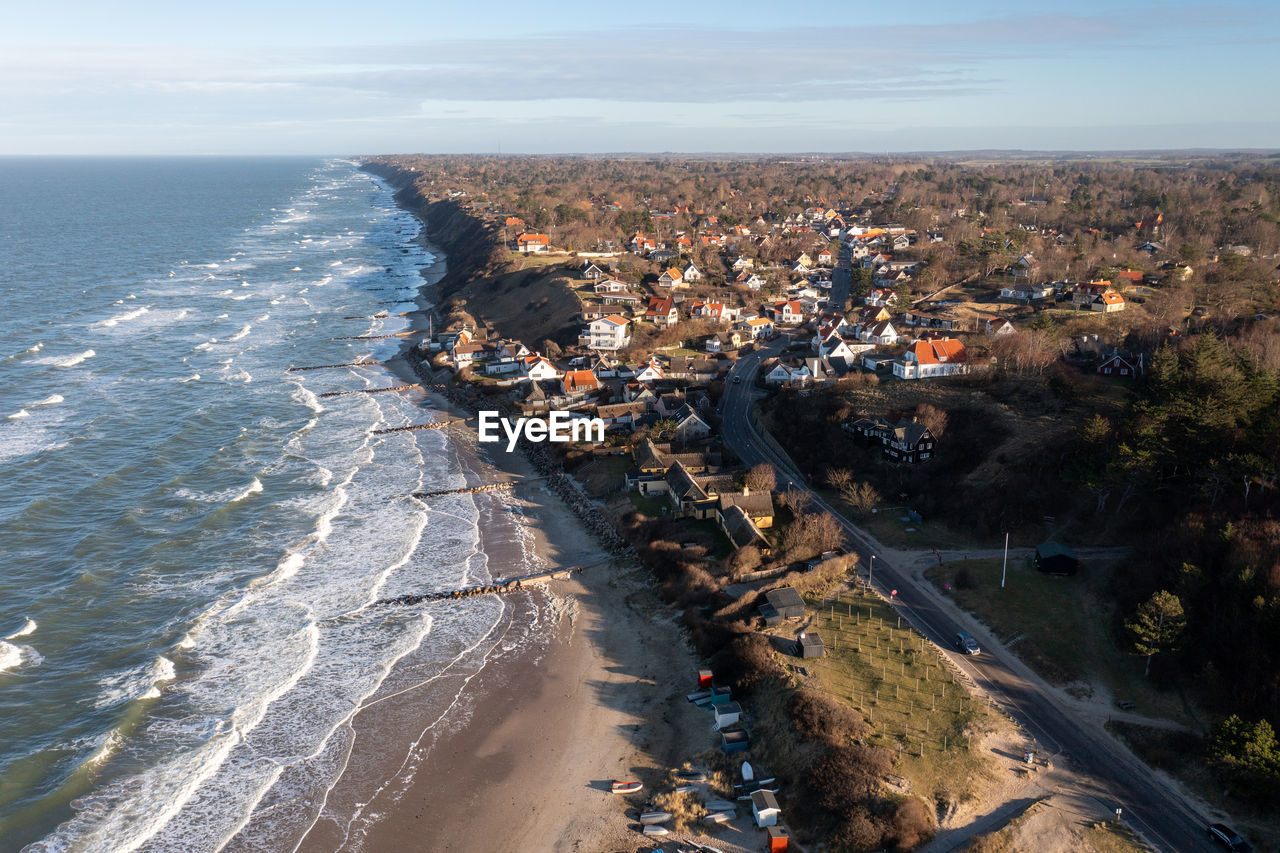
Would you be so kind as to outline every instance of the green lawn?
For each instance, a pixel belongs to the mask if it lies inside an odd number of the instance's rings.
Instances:
[[[1028,558],[1010,558],[1005,586],[1001,588],[1001,559],[980,559],[952,562],[929,568],[924,574],[933,584],[993,630],[1008,647],[1050,682],[1061,686],[1076,681],[1101,682],[1117,701],[1133,701],[1137,713],[1185,721],[1188,714],[1178,697],[1155,690],[1143,676],[1143,661],[1118,646],[1113,626],[1113,608],[1105,593],[1109,567],[1086,563],[1079,576],[1055,577],[1036,572]]]
[[[645,497],[635,490],[628,495],[634,509],[651,518],[657,518],[669,513],[670,505],[667,499],[663,495]]]
[[[912,781],[913,790],[925,796],[938,791],[962,798],[966,792],[966,781],[981,771],[985,757],[976,749],[977,740],[996,723],[994,713],[984,701],[972,698],[936,649],[900,619],[892,607],[877,596],[847,591],[837,597],[806,602],[815,614],[811,626],[822,636],[827,651],[823,658],[797,661],[813,675],[820,687],[858,710],[874,729],[867,742],[897,752],[896,772]]]

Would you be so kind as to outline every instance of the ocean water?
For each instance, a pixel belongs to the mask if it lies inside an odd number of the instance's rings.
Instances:
[[[377,429],[423,422],[433,414],[416,391],[322,397],[322,393],[400,384],[381,366],[290,372],[286,368],[382,359],[399,349],[398,339],[340,340],[401,331],[428,256],[414,241],[418,223],[394,206],[389,189],[348,162],[301,159],[0,159],[0,630],[0,850],[211,850],[252,844],[240,833],[252,816],[257,838],[292,839],[314,820],[343,764],[346,722],[380,687],[397,661],[434,643],[441,669],[479,648],[503,618],[504,603],[491,599],[399,609],[369,606],[377,599],[489,580],[488,561],[478,534],[486,509],[465,496],[427,508],[410,492],[462,485],[468,465],[448,430],[373,434]]]

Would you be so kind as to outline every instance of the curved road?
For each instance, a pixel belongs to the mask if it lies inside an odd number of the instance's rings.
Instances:
[[[877,541],[837,512],[806,484],[806,478],[775,453],[753,428],[749,415],[757,394],[753,381],[763,360],[781,351],[781,343],[744,355],[732,369],[721,404],[723,438],[746,466],[766,462],[776,467],[780,487],[793,486],[808,491],[816,505],[827,510],[841,522],[862,566],[872,565],[872,583],[887,599],[894,589],[893,603],[906,621],[941,649],[1041,744],[1043,750],[1074,771],[1080,788],[1110,811],[1122,807],[1124,820],[1157,849],[1167,851],[1217,851],[1204,830],[1208,822],[1187,798],[1156,775],[1097,725],[1078,717],[1061,704],[1054,691],[1014,655],[996,643],[984,629],[934,590],[931,584],[886,560]],[[981,655],[970,657],[952,652],[951,640],[960,629],[983,638]],[[962,831],[946,835],[945,842],[962,842]]]

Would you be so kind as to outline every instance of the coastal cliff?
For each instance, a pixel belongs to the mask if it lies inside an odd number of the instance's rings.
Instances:
[[[433,198],[431,185],[420,170],[397,162],[397,158],[383,157],[366,159],[360,168],[383,179],[396,190],[396,202],[422,220],[427,240],[446,254],[446,272],[431,297],[445,316],[464,311],[479,322],[497,330],[502,336],[520,339],[536,349],[548,338],[563,344],[576,341],[580,303],[571,291],[565,268],[559,266],[523,268],[511,258],[497,225],[480,218],[455,199]]]
[[[431,199],[429,184],[423,183],[421,172],[396,164],[387,157],[365,160],[360,168],[385,180],[395,191],[395,199],[400,206],[414,213],[423,222],[429,241],[444,252],[447,258],[447,272],[438,284],[441,298],[451,297],[476,278],[501,274],[509,266],[500,233],[496,227],[471,214],[463,204],[451,199]]]

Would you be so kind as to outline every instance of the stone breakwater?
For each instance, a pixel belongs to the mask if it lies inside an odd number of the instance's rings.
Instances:
[[[610,553],[616,555],[634,555],[634,549],[603,514],[598,507],[564,471],[558,459],[547,449],[547,445],[534,443],[522,437],[516,445],[553,492],[574,512],[594,538]],[[440,394],[457,406],[473,414],[478,412],[475,395],[467,395],[465,388],[451,382],[443,382],[418,351],[410,349],[405,356],[415,372],[423,381],[427,388]],[[509,406],[502,402],[499,407],[509,411]]]

